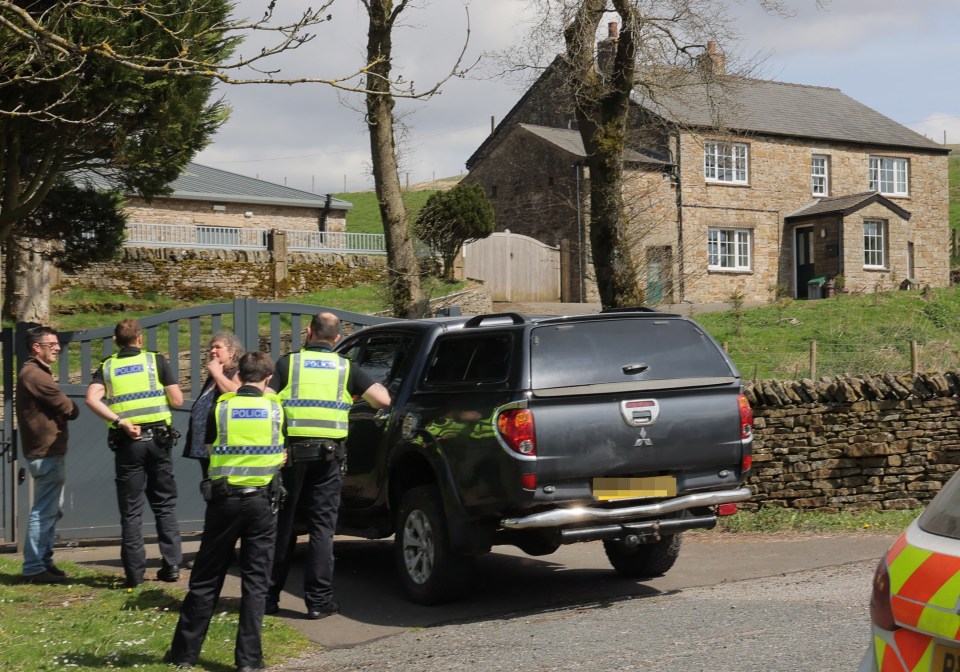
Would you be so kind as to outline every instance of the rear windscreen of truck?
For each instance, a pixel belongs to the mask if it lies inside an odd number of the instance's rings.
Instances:
[[[676,319],[613,319],[540,326],[531,331],[531,374],[533,387],[538,389],[570,386],[685,378],[728,377],[735,375],[715,344],[694,322]]]

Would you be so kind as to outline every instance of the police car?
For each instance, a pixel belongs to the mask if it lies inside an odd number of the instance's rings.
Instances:
[[[919,518],[912,523],[881,559],[874,577],[870,608],[872,624],[871,642],[859,668],[861,672],[960,672],[960,471],[952,477]]]

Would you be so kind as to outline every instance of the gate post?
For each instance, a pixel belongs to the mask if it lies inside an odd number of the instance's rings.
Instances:
[[[234,321],[235,333],[246,351],[259,351],[258,313],[256,299],[250,298],[235,298],[233,301]]]
[[[2,431],[0,435],[0,537],[6,542],[20,541],[17,531],[17,495],[18,491],[17,460],[17,437],[13,423],[14,411],[14,329],[7,327],[0,330],[0,345],[2,353],[3,410]]]

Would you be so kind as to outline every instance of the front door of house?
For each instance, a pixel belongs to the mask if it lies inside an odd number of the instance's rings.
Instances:
[[[797,227],[795,231],[795,250],[796,276],[795,298],[808,298],[808,284],[815,276],[813,227]]]

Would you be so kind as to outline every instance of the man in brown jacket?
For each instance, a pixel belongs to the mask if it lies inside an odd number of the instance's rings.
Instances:
[[[34,497],[25,542],[22,575],[24,582],[51,584],[66,582],[66,574],[53,563],[53,549],[56,521],[61,515],[62,496],[65,477],[64,463],[68,439],[67,422],[78,417],[80,408],[64,394],[53,377],[50,365],[56,361],[60,348],[56,331],[49,327],[39,326],[28,331],[27,344],[30,355],[18,374],[15,399],[18,424],[23,454],[34,482]]]

